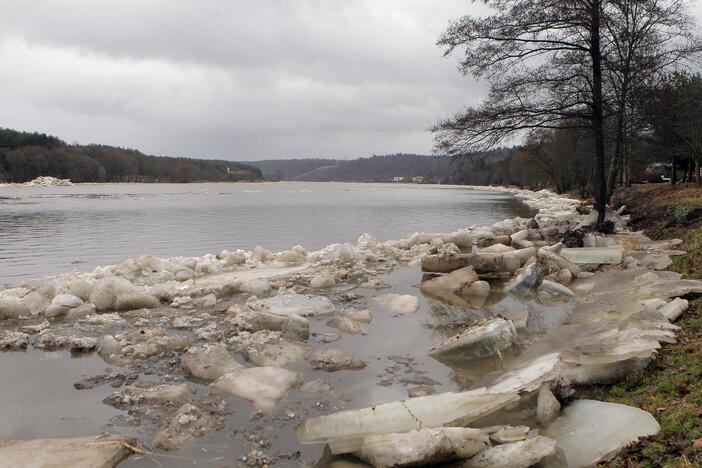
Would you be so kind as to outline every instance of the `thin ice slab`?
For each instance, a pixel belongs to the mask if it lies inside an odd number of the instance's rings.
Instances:
[[[0,441],[0,465],[17,468],[46,468],[61,467],[84,468],[110,468],[114,467],[130,455],[131,451],[128,447],[129,440],[124,438],[109,436],[91,436],[61,439],[40,439],[24,441]]]
[[[546,429],[545,435],[557,440],[557,446],[564,451],[569,468],[589,467],[615,456],[621,449],[643,437],[657,434],[660,429],[659,424],[651,414],[640,409],[620,404],[602,402],[593,400],[578,400],[564,409],[563,414]]]
[[[519,399],[516,393],[494,393],[481,388],[457,393],[448,393],[408,399],[356,410],[344,411],[303,421],[294,429],[299,441],[303,444],[333,442],[329,445],[333,454],[357,452],[362,446],[364,437],[373,434],[397,432],[405,432],[415,429],[449,426],[452,421],[460,420],[463,425],[489,414]]]
[[[623,255],[623,249],[620,247],[604,247],[600,248],[590,247],[582,248],[564,248],[560,251],[560,255],[576,265],[587,264],[618,264],[622,263]]]
[[[429,350],[428,355],[436,359],[458,360],[482,358],[494,355],[511,346],[516,337],[517,333],[512,322],[503,318],[497,317],[473,325],[457,335],[451,337],[444,342]]]

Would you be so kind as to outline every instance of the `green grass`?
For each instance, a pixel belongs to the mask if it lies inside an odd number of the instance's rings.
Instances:
[[[671,210],[674,220],[679,223],[683,223],[694,212],[698,205],[689,202],[685,202],[672,206]]]

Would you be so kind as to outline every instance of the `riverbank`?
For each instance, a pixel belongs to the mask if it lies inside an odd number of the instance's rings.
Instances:
[[[702,370],[702,299],[698,298],[690,301],[690,307],[676,324],[680,327],[678,342],[664,345],[657,357],[645,371],[635,373],[614,386],[598,389],[596,394],[601,399],[639,407],[654,414],[661,425],[661,433],[629,448],[607,466],[618,467],[655,467],[702,466]],[[637,186],[621,190],[614,197],[615,206],[624,204],[631,215],[631,229],[644,230],[652,239],[682,238],[681,249],[687,251],[686,255],[675,257],[670,269],[687,278],[702,279],[702,189],[696,185],[660,185]]]

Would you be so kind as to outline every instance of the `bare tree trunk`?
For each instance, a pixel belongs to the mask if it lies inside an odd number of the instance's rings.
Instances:
[[[607,203],[609,203],[613,194],[616,184],[617,176],[621,173],[622,165],[623,151],[625,110],[624,107],[628,85],[625,79],[622,87],[620,101],[620,108],[617,117],[617,122],[615,151],[610,165],[607,183]]]
[[[592,60],[592,72],[593,76],[592,87],[593,94],[592,121],[592,126],[595,148],[595,208],[598,212],[597,225],[603,225],[605,220],[607,197],[607,182],[605,178],[605,159],[603,125],[602,75],[601,60],[600,31],[601,12],[600,7],[601,0],[591,0],[590,47],[590,52]]]
[[[701,162],[700,160],[697,160],[695,165],[696,167],[696,182],[698,185],[702,185],[702,181],[701,177],[702,173]]]
[[[671,169],[671,185],[675,185],[676,183],[676,161],[674,157],[672,158]]]

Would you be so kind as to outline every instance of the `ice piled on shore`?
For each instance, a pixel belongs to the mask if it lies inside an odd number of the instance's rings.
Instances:
[[[41,186],[45,187],[52,186],[74,186],[70,179],[60,179],[55,177],[49,176],[41,176],[32,180],[20,185],[29,186]]]
[[[380,272],[392,270],[395,265],[416,262],[431,248],[469,248],[476,242],[487,245],[500,241],[500,236],[507,236],[527,229],[531,225],[528,219],[516,218],[499,222],[489,227],[474,226],[449,233],[415,233],[403,239],[382,242],[368,234],[361,235],[356,244],[332,244],[318,251],[309,253],[299,245],[276,254],[258,246],[250,252],[224,250],[216,255],[210,254],[199,257],[183,257],[161,258],[148,255],[126,260],[118,264],[100,267],[89,273],[69,273],[52,278],[33,280],[18,288],[0,291],[0,319],[43,314],[57,295],[72,294],[83,301],[95,304],[97,311],[126,310],[140,308],[156,308],[187,296],[194,300],[199,297],[214,293],[218,298],[243,292],[258,296],[272,293],[276,286],[272,282],[275,278],[296,275],[304,279],[314,288],[328,288],[341,281],[346,282],[366,279],[370,271]],[[548,211],[556,204],[560,211],[570,209],[574,214],[576,203],[545,192],[514,191],[509,189],[532,206]],[[62,304],[61,309],[52,306],[49,315],[63,315],[64,309],[72,309]]]

